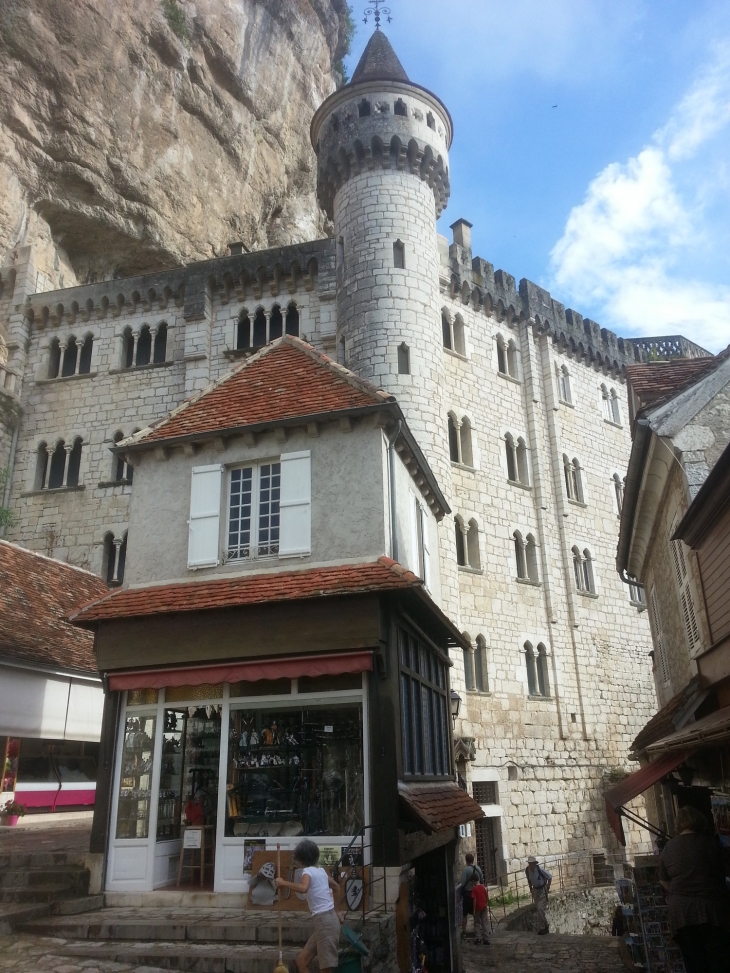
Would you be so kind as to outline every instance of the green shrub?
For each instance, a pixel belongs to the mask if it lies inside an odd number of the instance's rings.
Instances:
[[[177,0],[161,0],[164,15],[170,27],[179,39],[184,42],[188,40],[189,36],[186,16],[184,11],[180,6]]]

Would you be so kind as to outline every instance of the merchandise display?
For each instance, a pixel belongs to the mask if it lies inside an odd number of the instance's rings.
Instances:
[[[622,951],[625,957],[633,962],[635,968],[646,970],[650,973],[686,973],[681,953],[671,936],[664,890],[659,881],[657,861],[644,862],[633,867],[625,865],[626,877],[616,882],[617,892],[622,908],[626,930],[622,938]]]
[[[164,710],[164,719],[157,826],[157,841],[180,839],[182,824],[215,824],[217,803],[221,724],[217,707],[192,707]]]
[[[320,834],[347,835],[356,833],[363,821],[362,707],[357,705],[308,708],[232,710],[230,715],[226,813],[226,836],[291,837]]]
[[[125,724],[124,739],[121,763],[121,781],[118,804],[116,834],[117,839],[147,838],[149,834],[150,803],[152,770],[156,724],[156,718],[150,715],[136,716],[128,715]]]

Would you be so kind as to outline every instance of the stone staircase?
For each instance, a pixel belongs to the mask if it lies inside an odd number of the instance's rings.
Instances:
[[[89,872],[75,855],[61,852],[45,853],[13,852],[0,855],[0,934],[8,934],[25,922],[53,914],[77,912],[100,908],[103,903],[102,896],[88,896]]]
[[[277,914],[227,908],[178,907],[171,909],[150,907],[112,907],[88,914],[48,916],[26,920],[19,929],[37,936],[49,936],[65,942],[54,949],[55,954],[87,961],[109,961],[197,973],[272,973],[278,961]],[[393,916],[374,915],[367,916],[363,927],[362,916],[347,922],[360,933],[371,951],[373,973],[392,967],[395,962],[393,935]],[[284,937],[283,960],[288,967],[313,931],[310,919],[301,913],[284,913]]]

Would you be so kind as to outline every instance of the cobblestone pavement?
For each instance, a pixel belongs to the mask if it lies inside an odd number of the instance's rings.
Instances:
[[[83,971],[87,973],[165,973],[163,969],[90,959],[86,960],[63,956],[60,951],[65,944],[65,940],[17,934],[0,938],[0,973],[79,973]]]
[[[476,946],[471,939],[464,944],[463,951],[465,973],[482,973],[486,971],[498,971],[502,973],[620,973],[626,969],[620,957],[617,941],[609,938],[558,934],[539,936],[535,933],[502,931],[497,930],[492,934],[490,946]]]
[[[0,855],[15,854],[39,854],[63,852],[81,858],[88,852],[91,829],[91,822],[86,820],[56,824],[46,824],[12,828],[6,827],[0,828]]]

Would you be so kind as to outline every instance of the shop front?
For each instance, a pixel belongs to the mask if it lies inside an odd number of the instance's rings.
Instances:
[[[302,836],[315,836],[318,843],[341,852],[365,823],[368,804],[367,711],[363,672],[373,667],[371,652],[338,657],[335,669],[360,670],[326,675],[252,679],[125,690],[120,720],[111,814],[107,890],[145,890],[201,884],[200,870],[179,872],[186,830],[200,835],[200,845],[186,844],[196,855],[187,854],[184,862],[204,860],[202,885],[219,892],[247,892],[250,873],[243,868],[256,852],[276,843],[291,850]],[[282,659],[275,667],[282,671],[293,666]],[[300,661],[297,668],[312,668]]]

